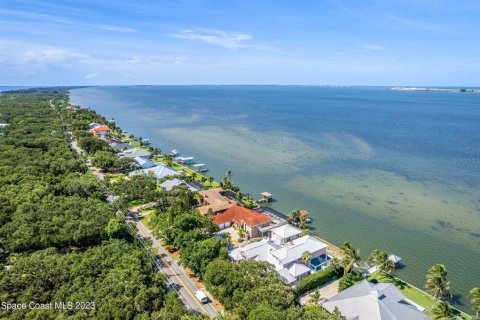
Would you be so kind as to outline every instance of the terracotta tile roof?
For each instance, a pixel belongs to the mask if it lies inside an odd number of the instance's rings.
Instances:
[[[299,212],[300,216],[305,216],[309,215],[309,211],[305,210],[300,210]]]
[[[198,208],[201,214],[207,214],[210,208],[214,213],[216,212],[225,210],[231,207],[236,202],[222,195],[221,192],[224,190],[221,188],[216,188],[212,189],[209,189],[198,192],[203,198],[205,205]]]
[[[223,213],[213,217],[213,222],[218,225],[233,221],[237,223],[244,223],[250,227],[254,227],[260,225],[265,224],[273,220],[268,216],[243,207],[237,205],[233,205]]]
[[[104,125],[99,125],[101,126],[97,126],[90,130],[96,133],[103,131],[110,131],[110,128],[108,126]]]
[[[198,208],[198,211],[202,214],[206,215],[209,211],[211,208],[213,213],[226,210],[227,209],[231,207],[235,202],[229,203],[231,202],[226,202],[222,203],[214,204],[203,206]]]

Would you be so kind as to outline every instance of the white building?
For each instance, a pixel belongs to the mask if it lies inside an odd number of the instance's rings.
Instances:
[[[271,240],[280,245],[285,244],[293,240],[298,238],[302,232],[303,231],[289,224],[285,224],[283,225],[275,228],[271,230]]]
[[[178,172],[166,166],[159,164],[155,166],[147,169],[132,171],[134,172],[129,173],[129,176],[140,175],[140,174],[147,175],[152,175],[158,179],[161,179],[167,177],[172,177],[180,175]]]
[[[303,261],[302,257],[305,252],[309,252],[311,256],[311,261],[327,261],[327,244],[324,243],[308,235],[300,237],[301,230],[290,225],[284,225],[271,230],[273,240],[265,239],[233,250],[228,254],[232,260],[237,261],[248,259],[268,262],[273,265],[284,281],[290,284],[294,284],[308,275],[315,270],[319,270],[318,265]]]

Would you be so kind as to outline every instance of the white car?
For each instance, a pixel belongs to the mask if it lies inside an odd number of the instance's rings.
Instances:
[[[207,296],[202,290],[199,290],[195,292],[195,295],[198,300],[203,304],[207,303],[209,300]]]

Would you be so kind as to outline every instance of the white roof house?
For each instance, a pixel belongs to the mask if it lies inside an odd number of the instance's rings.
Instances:
[[[364,280],[342,291],[328,300],[322,303],[322,307],[331,313],[337,307],[343,316],[350,320],[401,320],[405,319],[414,320],[426,320],[430,318],[414,305],[409,302],[393,284],[385,283],[380,283],[374,284]]]
[[[132,145],[127,142],[113,142],[109,144],[111,145],[110,146],[115,152],[119,152],[125,150],[132,149],[133,147]]]
[[[137,164],[140,168],[145,169],[150,168],[155,166],[155,163],[154,163],[150,160],[147,158],[137,156],[133,159],[137,162]]]
[[[297,278],[303,275],[309,274],[311,270],[306,266],[304,264],[296,263],[288,269],[290,274],[296,278]]]
[[[178,172],[170,168],[163,165],[157,164],[156,166],[146,169],[134,171],[128,174],[131,176],[142,174],[145,175],[151,174],[157,178],[157,179],[161,179],[167,177],[172,177],[177,176],[180,174]]]
[[[251,259],[257,261],[261,261],[270,262],[269,260],[268,253],[273,250],[279,249],[279,246],[270,241],[266,239],[262,239],[261,241],[251,243],[242,247],[232,250],[229,254],[230,258],[235,261],[238,261],[246,259]]]
[[[187,187],[190,191],[194,192],[198,191],[197,189],[191,186],[184,181],[177,178],[173,178],[175,179],[165,181],[159,185],[164,189],[164,190],[169,191],[172,189],[177,186],[183,186]]]
[[[327,256],[326,244],[310,236],[305,236],[286,243],[278,243],[264,239],[233,250],[229,254],[230,258],[234,261],[249,259],[257,261],[264,261],[273,265],[279,274],[287,283],[292,284],[309,274],[311,271],[309,267],[305,266],[301,258],[304,252],[309,251],[312,255],[312,259],[321,256]],[[294,231],[287,228],[287,230]]]
[[[284,224],[284,225],[271,229],[271,234],[272,240],[278,244],[284,244],[293,240],[299,237],[302,232],[302,230],[295,227],[289,224]]]
[[[288,284],[293,284],[297,282],[297,280],[294,276],[290,274],[289,270],[285,268],[284,268],[280,270],[279,269],[278,273],[281,278]]]
[[[120,158],[121,157],[131,158],[142,157],[150,157],[151,155],[152,154],[148,151],[141,149],[133,148],[124,151],[118,154]]]
[[[304,252],[308,252],[312,254],[312,259],[323,255],[326,256],[327,254],[327,244],[324,243],[308,235],[298,238],[292,241],[292,244],[288,244],[284,246],[277,250],[270,252],[273,256],[278,262],[278,264],[285,267],[290,266],[291,263],[301,261],[301,257]]]

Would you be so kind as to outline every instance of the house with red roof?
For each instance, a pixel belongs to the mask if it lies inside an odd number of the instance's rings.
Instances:
[[[214,223],[219,226],[220,230],[234,225],[245,230],[250,238],[262,236],[262,229],[268,226],[272,223],[272,219],[268,216],[257,212],[247,208],[235,204],[230,207],[224,212],[220,214],[216,215],[212,217]]]
[[[107,126],[105,125],[99,125],[97,126],[96,126],[90,130],[91,133],[96,134],[104,135],[112,130]]]

